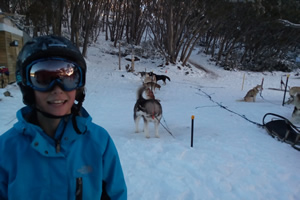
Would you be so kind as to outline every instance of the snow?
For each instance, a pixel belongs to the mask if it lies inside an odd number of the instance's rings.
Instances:
[[[165,85],[159,82],[162,86],[160,90],[156,90],[154,94],[161,102],[163,109],[162,124],[159,128],[160,138],[154,137],[154,125],[150,124],[150,139],[145,138],[144,132],[136,133],[133,118],[133,109],[136,99],[136,91],[142,83],[141,77],[125,71],[125,65],[131,63],[122,58],[120,71],[118,56],[106,53],[113,50],[119,52],[108,42],[100,40],[89,48],[86,60],[88,65],[87,80],[87,95],[83,105],[92,116],[94,122],[107,129],[114,141],[119,153],[128,189],[128,200],[263,200],[267,199],[286,200],[293,200],[300,199],[300,153],[288,144],[280,142],[268,135],[266,130],[249,121],[262,124],[262,119],[265,114],[271,112],[281,115],[291,120],[293,105],[282,106],[284,92],[267,88],[280,88],[280,80],[286,81],[287,73],[279,72],[267,72],[261,73],[238,71],[226,71],[209,62],[208,57],[195,51],[191,57],[192,62],[199,64],[215,74],[206,73],[194,67],[182,67],[178,70],[177,65],[169,65],[162,68],[156,67],[164,62],[158,59],[145,59],[135,62],[135,72],[148,70],[155,73],[169,76],[171,80]],[[11,127],[16,121],[15,112],[23,106],[21,98],[21,93],[16,85],[12,84],[0,90],[0,135]],[[248,90],[261,83],[264,77],[264,88],[262,95],[258,95],[256,103],[250,103],[237,101],[245,96]],[[299,85],[299,80],[291,73],[288,86],[294,86]],[[194,136],[193,147],[191,147],[191,118],[194,114]],[[2,94],[8,89],[13,97],[6,97]],[[244,84],[242,88],[244,75]]]

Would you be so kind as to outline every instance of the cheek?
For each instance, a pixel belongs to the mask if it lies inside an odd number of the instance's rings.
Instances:
[[[75,90],[68,92],[68,94],[70,102],[74,102],[75,100],[76,94],[76,90]]]
[[[34,91],[34,96],[36,105],[42,105],[45,100],[47,97],[48,96],[44,93],[36,91]]]

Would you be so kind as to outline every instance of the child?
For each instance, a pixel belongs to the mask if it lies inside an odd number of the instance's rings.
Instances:
[[[123,200],[127,199],[127,190],[117,150],[111,138],[105,129],[93,123],[91,118],[82,105],[85,95],[84,88],[86,80],[86,63],[78,48],[65,38],[56,36],[40,36],[26,43],[19,55],[17,61],[16,79],[23,96],[23,101],[26,106],[17,112],[18,122],[9,130],[0,137],[0,199],[35,200],[39,199],[64,200],[70,199],[74,200],[107,199],[117,199]]]

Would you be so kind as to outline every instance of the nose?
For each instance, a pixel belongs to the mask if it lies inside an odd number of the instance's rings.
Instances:
[[[53,94],[58,94],[63,93],[63,92],[62,88],[57,85],[56,84],[51,92]]]

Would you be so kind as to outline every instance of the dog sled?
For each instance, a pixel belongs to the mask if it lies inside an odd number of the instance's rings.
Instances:
[[[272,113],[268,113],[264,115],[263,120],[263,125],[269,134],[270,135],[274,138],[278,139],[279,141],[287,143],[297,150],[300,151],[300,131],[298,127],[297,127],[293,124],[287,119],[279,115]],[[266,123],[266,119],[271,117],[270,121]]]

